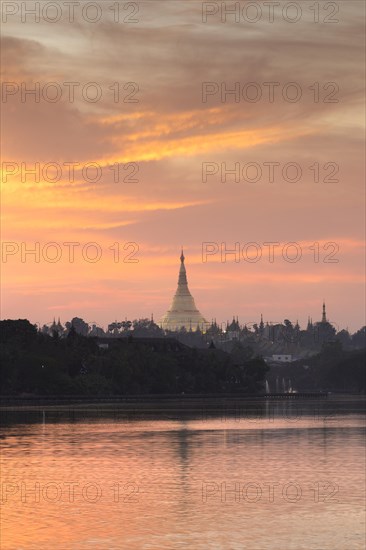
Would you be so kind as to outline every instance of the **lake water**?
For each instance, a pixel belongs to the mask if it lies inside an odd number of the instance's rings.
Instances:
[[[203,403],[191,411],[174,406],[165,410],[124,411],[112,406],[107,409],[81,406],[74,409],[57,407],[24,411],[8,411],[3,414],[1,519],[2,549],[90,550],[136,549],[157,550],[171,549],[214,550],[353,550],[365,548],[365,475],[364,420],[361,401],[346,399],[342,401],[248,403],[221,401],[215,410]]]

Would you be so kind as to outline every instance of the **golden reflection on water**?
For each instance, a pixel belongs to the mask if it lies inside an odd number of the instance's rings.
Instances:
[[[298,417],[277,414],[263,418],[242,415],[211,417],[164,419],[131,419],[85,416],[84,421],[54,420],[52,411],[45,411],[43,421],[36,423],[9,423],[5,426],[2,457],[2,550],[24,549],[71,550],[154,549],[293,550],[364,550],[364,517],[365,459],[363,443],[363,418],[361,414],[333,415],[327,418],[305,413]]]

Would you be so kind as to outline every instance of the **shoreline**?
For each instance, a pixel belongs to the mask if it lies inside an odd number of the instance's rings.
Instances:
[[[327,402],[346,401],[366,401],[366,395],[355,393],[309,392],[289,394],[263,394],[259,395],[237,394],[181,394],[118,396],[0,396],[0,411],[18,411],[46,409],[67,409],[71,407],[77,409],[84,407],[110,410],[108,409],[132,410],[145,412],[149,409],[153,411],[174,409],[172,410],[193,411],[198,407],[206,406],[210,411],[227,404],[250,403],[282,402],[317,401]]]

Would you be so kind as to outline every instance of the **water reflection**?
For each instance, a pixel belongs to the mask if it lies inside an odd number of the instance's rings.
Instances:
[[[136,403],[132,400],[127,402],[89,405],[79,404],[71,405],[54,405],[46,407],[42,405],[28,405],[25,410],[21,407],[5,407],[2,411],[0,420],[1,424],[28,423],[52,423],[68,421],[73,422],[85,421],[90,422],[106,418],[110,421],[118,421],[122,420],[134,422],[138,420],[151,419],[179,420],[183,418],[208,420],[214,418],[220,418],[225,423],[226,418],[234,419],[238,422],[246,420],[257,421],[264,419],[270,422],[282,419],[295,422],[304,417],[320,421],[328,421],[338,417],[340,413],[344,415],[351,415],[364,412],[364,400],[351,398],[341,400],[335,399],[313,400],[257,400],[253,401],[231,398],[203,399],[181,398],[177,401],[170,399]]]
[[[32,412],[32,419],[20,411],[9,411],[5,416],[2,462],[2,521],[6,527],[1,548],[80,550],[89,549],[223,549],[354,550],[364,548],[363,525],[364,461],[362,403],[246,403],[224,401],[216,409],[206,404],[199,410],[176,410],[172,407],[157,411],[147,408],[134,419],[132,411],[104,410],[39,409]]]

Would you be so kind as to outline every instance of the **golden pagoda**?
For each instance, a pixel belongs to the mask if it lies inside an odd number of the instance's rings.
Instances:
[[[189,291],[185,266],[184,262],[185,258],[182,250],[180,258],[181,263],[180,266],[177,290],[173,298],[171,306],[162,318],[160,322],[162,329],[167,330],[176,331],[184,328],[187,330],[195,330],[198,328],[204,332],[209,325],[197,308],[195,304],[194,299]]]

